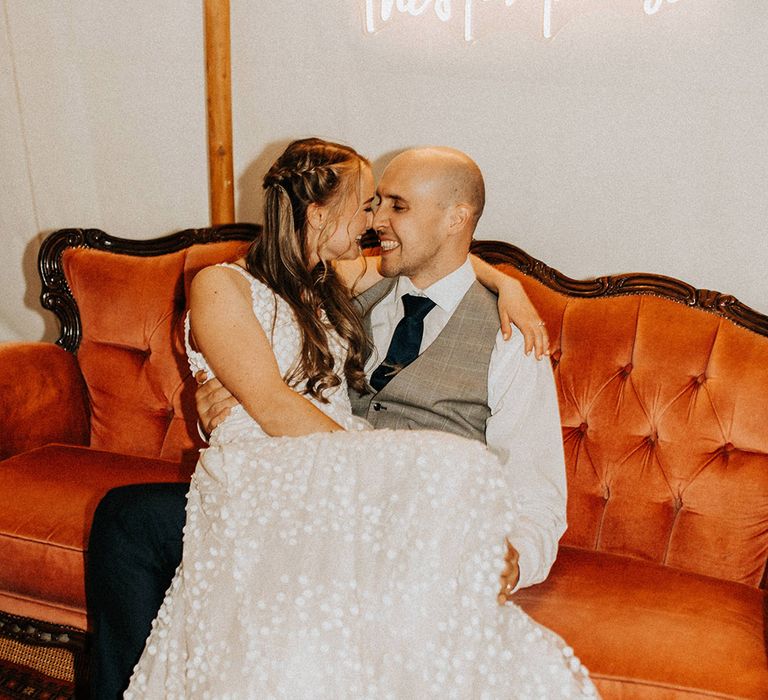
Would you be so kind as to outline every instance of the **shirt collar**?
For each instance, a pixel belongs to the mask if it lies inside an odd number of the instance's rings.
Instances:
[[[445,276],[428,287],[422,290],[416,287],[408,277],[402,276],[398,278],[395,292],[399,300],[404,294],[414,294],[418,296],[427,296],[439,307],[447,313],[453,312],[476,279],[476,278],[469,256],[462,265],[451,273]]]

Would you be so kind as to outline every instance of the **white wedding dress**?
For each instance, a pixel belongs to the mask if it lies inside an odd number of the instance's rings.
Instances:
[[[189,491],[182,561],[156,620],[125,697],[138,699],[207,698],[218,700],[248,698],[330,699],[521,698],[595,697],[596,693],[586,671],[567,644],[510,603],[501,608],[496,601],[503,562],[505,533],[518,508],[513,484],[508,484],[497,459],[481,443],[434,431],[375,431],[351,413],[344,381],[323,403],[313,402],[348,431],[279,438],[268,437],[240,406],[211,434],[210,447],[202,451]],[[286,372],[299,356],[300,333],[288,304],[237,266],[230,266],[250,279],[254,312],[269,337],[281,371]],[[336,334],[329,332],[337,367],[342,367],[344,350]],[[211,368],[188,344],[187,350],[193,371]]]

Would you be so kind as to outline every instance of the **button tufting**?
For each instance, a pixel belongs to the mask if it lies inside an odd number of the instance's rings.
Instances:
[[[646,443],[650,445],[655,445],[658,440],[658,436],[655,432],[649,435],[648,435],[646,439]]]
[[[558,349],[550,353],[550,358],[553,365],[556,366],[560,362],[562,355],[561,349]]]
[[[629,376],[633,369],[633,364],[629,363],[621,370],[621,374],[625,377]]]
[[[707,378],[705,374],[703,373],[702,373],[695,378],[695,382],[699,385],[701,385],[705,382]]]
[[[588,426],[586,422],[583,422],[579,425],[578,430],[582,435],[586,434],[587,430],[588,430]]]
[[[735,447],[731,442],[727,442],[722,448],[722,452],[728,455],[735,451]]]

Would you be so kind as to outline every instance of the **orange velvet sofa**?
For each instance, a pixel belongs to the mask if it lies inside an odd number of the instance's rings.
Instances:
[[[568,528],[549,579],[518,593],[516,599],[533,617],[560,633],[581,657],[605,698],[768,698],[766,566],[768,562],[768,318],[729,297],[656,275],[627,275],[576,282],[508,244],[479,241],[474,251],[521,280],[548,324],[559,396],[568,474]],[[0,639],[25,648],[29,659],[54,647],[86,657],[88,621],[84,592],[88,534],[94,509],[106,490],[120,484],[188,479],[200,444],[196,431],[192,381],[183,352],[182,325],[190,279],[203,266],[238,256],[260,229],[249,224],[186,231],[151,241],[127,241],[96,230],[67,229],[50,235],[41,248],[42,304],[60,317],[61,335],[57,343],[7,343],[0,346]]]

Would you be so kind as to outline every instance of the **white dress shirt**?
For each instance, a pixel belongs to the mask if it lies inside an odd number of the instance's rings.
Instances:
[[[485,435],[488,448],[496,454],[522,495],[522,515],[508,536],[519,555],[520,577],[517,588],[541,582],[546,578],[557,554],[558,541],[566,529],[566,484],[562,438],[556,390],[550,364],[546,358],[538,362],[533,353],[525,356],[523,335],[514,328],[512,338],[506,342],[499,331],[490,360],[488,380],[488,405],[492,413],[486,423]],[[429,297],[437,304],[424,319],[424,331],[420,352],[424,351],[438,336],[476,278],[471,263],[468,259],[461,267],[424,290],[417,289],[408,277],[400,277],[392,290],[370,313],[375,350],[365,366],[368,378],[386,355],[395,327],[404,314],[401,296],[407,293]]]

